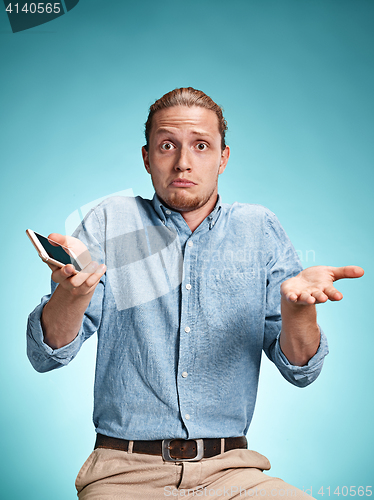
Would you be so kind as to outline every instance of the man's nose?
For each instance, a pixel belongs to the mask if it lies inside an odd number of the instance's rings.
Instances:
[[[191,162],[189,156],[188,148],[181,147],[183,148],[180,149],[180,153],[177,159],[177,161],[175,167],[176,170],[181,171],[191,170]]]

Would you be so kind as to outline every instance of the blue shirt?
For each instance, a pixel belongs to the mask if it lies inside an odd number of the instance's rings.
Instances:
[[[36,370],[43,372],[64,366],[75,357],[84,341],[97,331],[98,341],[93,420],[97,433],[132,440],[150,440],[171,438],[232,437],[246,434],[254,412],[262,349],[291,384],[303,387],[315,380],[321,370],[324,357],[328,352],[326,339],[322,331],[319,349],[304,367],[291,365],[280,349],[279,338],[281,327],[280,302],[280,283],[298,274],[302,268],[295,250],[274,214],[262,206],[236,203],[230,205],[221,203],[220,196],[211,214],[192,233],[181,214],[164,207],[156,195],[152,199],[118,197],[108,198],[89,213],[74,235],[85,242],[94,260],[107,263],[107,271],[98,285],[87,309],[78,336],[69,344],[55,351],[44,343],[40,320],[42,309],[51,295],[45,296],[29,317],[27,333],[29,359]],[[52,282],[52,293],[57,285]]]

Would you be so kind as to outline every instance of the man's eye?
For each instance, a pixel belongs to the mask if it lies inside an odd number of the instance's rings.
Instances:
[[[204,143],[198,143],[197,145],[197,149],[199,149],[201,151],[205,150],[207,147],[208,146]]]
[[[161,149],[168,151],[172,149],[173,149],[173,145],[170,143],[165,143],[161,145]]]

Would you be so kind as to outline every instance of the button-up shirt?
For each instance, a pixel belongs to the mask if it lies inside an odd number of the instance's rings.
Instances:
[[[324,356],[328,353],[327,342],[322,330],[318,352],[302,367],[292,365],[281,351],[279,340],[281,330],[280,285],[283,281],[298,274],[302,268],[295,250],[274,214],[262,206],[236,203],[231,205],[222,203],[219,196],[214,209],[192,233],[180,213],[164,206],[156,194],[152,200],[130,197],[109,197],[89,213],[73,235],[86,244],[93,259],[107,264],[107,270],[97,287],[85,314],[77,337],[68,345],[54,350],[44,343],[40,319],[43,307],[51,296],[45,296],[29,317],[27,333],[29,358],[36,370],[43,372],[64,366],[75,357],[84,341],[97,331],[98,338],[94,398],[94,423],[97,433],[132,440],[150,440],[171,438],[232,437],[246,434],[254,412],[262,349],[282,374],[292,384],[302,387],[316,379],[322,367]],[[57,286],[52,281],[52,293]]]

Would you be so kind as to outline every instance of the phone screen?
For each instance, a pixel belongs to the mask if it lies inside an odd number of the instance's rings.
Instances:
[[[82,271],[80,266],[73,257],[71,257],[64,247],[60,245],[56,242],[57,246],[53,246],[47,238],[43,236],[38,233],[34,232],[35,235],[38,239],[41,245],[42,245],[49,257],[63,264],[70,264],[74,265],[74,266],[77,271]]]

